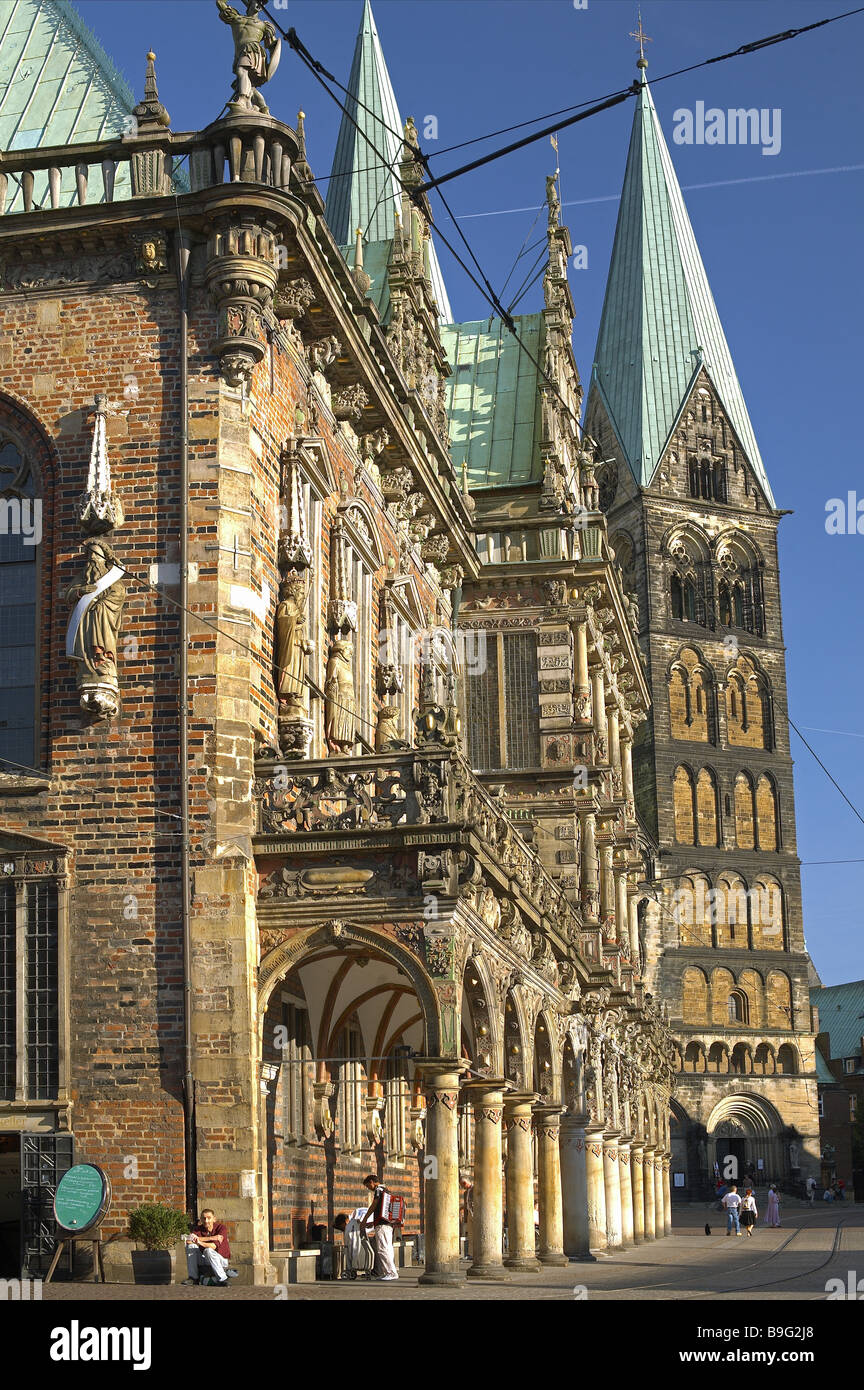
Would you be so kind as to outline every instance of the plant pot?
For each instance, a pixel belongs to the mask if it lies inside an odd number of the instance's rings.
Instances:
[[[131,1256],[135,1284],[153,1285],[172,1284],[174,1277],[175,1254],[173,1250],[134,1250]]]

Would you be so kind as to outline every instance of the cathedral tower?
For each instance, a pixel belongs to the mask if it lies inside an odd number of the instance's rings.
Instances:
[[[638,809],[660,847],[656,902],[648,906],[645,926],[656,994],[666,1003],[677,1039],[672,1168],[685,1176],[678,1195],[695,1197],[716,1173],[797,1181],[818,1169],[818,1126],[807,956],[803,934],[777,553],[777,509],[644,71],[631,139],[586,415],[586,429],[599,444],[600,499],[626,587],[635,597],[653,704],[634,753]]]

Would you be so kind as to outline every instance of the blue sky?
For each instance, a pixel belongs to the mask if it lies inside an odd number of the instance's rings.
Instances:
[[[863,14],[762,51],[654,85],[654,100],[670,146],[778,505],[794,512],[781,523],[781,570],[791,715],[858,808],[864,808],[864,724],[858,692],[864,669],[859,640],[864,536],[826,534],[826,502],[864,487],[861,463],[862,302],[860,252],[864,219],[861,60]],[[634,78],[636,5],[627,0],[590,0],[580,9],[568,0],[373,0],[374,13],[403,116],[438,118],[438,141],[423,141],[427,152],[619,89]],[[216,117],[231,88],[231,37],[208,0],[141,0],[134,5],[105,0],[79,0],[77,7],[140,96],[147,48],[155,48],[160,91],[176,130],[199,128]],[[824,864],[819,861],[864,859],[864,828],[793,734],[805,929],[810,951],[826,985],[864,977],[864,863]],[[561,133],[561,192],[574,243],[587,247],[587,266],[570,276],[578,311],[573,344],[584,380],[590,373],[632,117],[630,102]],[[649,80],[769,34],[815,22],[845,8],[812,0],[644,0]],[[446,195],[494,288],[500,289],[530,228],[555,156],[547,140],[449,184]],[[781,149],[772,156],[753,146],[672,144],[673,113],[702,101],[707,107],[780,109]],[[289,50],[266,96],[274,114],[291,123],[299,106],[307,113],[309,163],[321,179],[329,172],[340,112]],[[361,0],[293,0],[274,14],[286,28],[292,24],[315,57],[346,82],[362,7]],[[480,295],[441,247],[440,256],[454,312],[463,321],[488,313]],[[432,165],[440,173],[495,146],[495,142],[444,155]],[[517,307],[529,313],[540,306],[537,286]]]

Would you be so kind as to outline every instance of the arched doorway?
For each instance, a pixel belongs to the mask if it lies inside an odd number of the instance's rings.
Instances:
[[[774,1106],[757,1094],[740,1093],[724,1097],[713,1110],[707,1124],[709,1156],[723,1181],[758,1185],[787,1178],[788,1160],[781,1139],[782,1124]]]
[[[364,1175],[374,1172],[407,1199],[409,1230],[422,1230],[424,1105],[412,1058],[438,1043],[438,1017],[431,985],[417,959],[391,937],[364,927],[352,928],[342,923],[295,934],[262,960],[261,1038],[263,1127],[266,1134],[266,1170],[272,1250],[298,1249],[332,1238],[334,1216],[365,1204]]]

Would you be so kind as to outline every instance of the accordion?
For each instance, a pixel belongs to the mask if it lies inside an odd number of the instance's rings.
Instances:
[[[394,1225],[400,1225],[404,1224],[406,1206],[404,1198],[384,1191],[382,1196],[380,1218]]]

